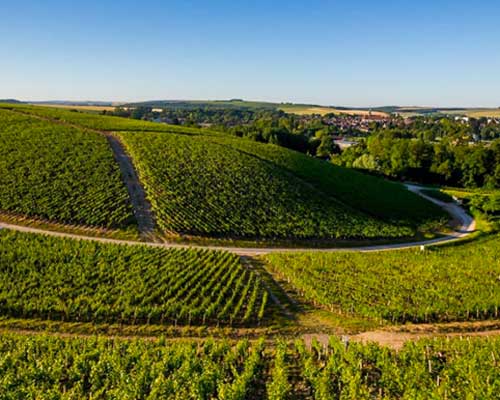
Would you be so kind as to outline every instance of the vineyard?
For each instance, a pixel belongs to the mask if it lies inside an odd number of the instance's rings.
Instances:
[[[166,232],[206,236],[256,238],[317,238],[321,239],[397,237],[412,236],[411,228],[386,224],[342,204],[284,170],[240,151],[211,141],[209,137],[202,136],[166,135],[158,133],[119,133],[122,141],[133,158],[155,213],[158,225]]]
[[[58,121],[79,126],[79,127],[102,131],[148,131],[169,132],[185,134],[198,134],[202,131],[198,129],[161,124],[150,122],[130,119],[111,116],[107,116],[83,112],[48,107],[32,106],[28,105],[0,104],[0,109],[12,110],[21,113],[29,114],[51,120]]]
[[[500,238],[496,236],[460,246],[421,251],[413,250],[366,253],[339,252],[333,253],[270,254],[264,258],[268,269],[294,286],[302,296],[311,302],[337,313],[350,314],[393,322],[431,322],[479,320],[498,317],[500,304]]]
[[[346,168],[339,167],[333,164],[290,150],[274,145],[262,144],[242,139],[236,139],[220,137],[212,137],[211,141],[235,148],[266,161],[286,170],[311,184],[324,193],[370,215],[402,225],[419,226],[437,223],[448,218],[441,208],[425,200],[409,191],[401,184],[391,182]]]
[[[294,343],[280,342],[276,348],[267,347],[262,340],[256,342],[240,341],[232,344],[226,341],[179,342],[127,340],[96,338],[59,338],[41,335],[29,337],[3,334],[0,338],[0,383],[3,398],[72,399],[94,398],[105,399],[265,399],[273,400],[306,399],[328,400],[333,399],[359,400],[368,399],[497,399],[500,391],[500,371],[497,364],[500,357],[500,341],[496,339],[443,339],[413,343],[396,352],[373,345],[363,345],[352,343],[347,346],[337,339],[331,338],[328,347],[322,347],[315,341],[309,350],[301,340]]]
[[[69,224],[121,228],[134,222],[125,187],[120,181],[120,174],[104,138],[98,132],[117,132],[132,157],[156,217],[158,227],[169,237],[181,235],[233,239],[308,240],[369,239],[378,238],[391,239],[415,236],[416,231],[437,226],[447,219],[440,208],[410,192],[400,185],[362,174],[282,148],[229,137],[210,131],[61,109],[17,104],[0,104],[0,127],[5,158],[0,208],[16,214]],[[30,151],[49,153],[37,161]]]
[[[266,315],[268,296],[258,275],[242,265],[238,257],[229,253],[204,250],[184,249],[159,249],[142,246],[128,246],[103,244],[4,231],[0,231],[0,315],[16,318],[36,318],[74,322],[78,321],[100,323],[198,325],[245,326],[260,323]]]
[[[0,110],[0,210],[9,213],[34,217],[56,222],[108,228],[124,228],[135,223],[127,191],[107,140],[99,134],[54,124],[7,110]]]

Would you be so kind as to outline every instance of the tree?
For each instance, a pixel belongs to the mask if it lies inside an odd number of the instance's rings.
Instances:
[[[317,149],[316,154],[317,157],[327,159],[333,154],[338,154],[340,153],[340,149],[331,136],[326,135],[321,138],[321,142]]]

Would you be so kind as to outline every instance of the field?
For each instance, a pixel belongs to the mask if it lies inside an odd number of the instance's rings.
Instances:
[[[65,321],[91,321],[95,323],[154,324],[237,325],[256,323],[264,317],[267,295],[257,275],[241,265],[238,256],[227,253],[203,250],[173,249],[153,249],[141,246],[126,246],[77,241],[30,234],[0,231],[0,315],[16,318],[36,318]]]
[[[59,338],[41,335],[31,337],[1,334],[0,339],[0,364],[2,368],[0,383],[5,398],[20,398],[185,399],[266,399],[278,400],[301,399],[351,399],[452,398],[461,399],[470,398],[495,399],[500,389],[500,375],[496,360],[500,358],[500,340],[469,340],[463,339],[424,341],[406,346],[398,353],[373,345],[351,344],[347,347],[337,339],[332,338],[326,349],[315,342],[310,350],[300,341],[293,343],[279,342],[275,349],[266,346],[263,340],[256,342],[240,341],[235,343],[207,341],[159,342],[130,340],[126,341],[94,338]]]
[[[174,135],[130,133],[121,133],[120,137],[134,160],[149,197],[159,225],[165,233],[173,233],[215,237],[301,239],[311,238],[330,239],[391,237],[412,236],[410,228],[389,225],[361,213],[342,204],[280,168],[228,146],[213,142],[204,136],[189,137],[182,135]]]
[[[371,115],[376,116],[388,116],[388,114],[380,111],[375,111],[356,109],[348,109],[329,107],[310,106],[288,105],[284,105],[279,107],[279,109],[287,113],[293,114],[304,115],[316,114],[320,115],[324,115],[332,113],[337,115],[341,114],[363,116],[367,116]]]
[[[105,111],[114,111],[116,107],[112,106],[90,105],[77,105],[59,104],[43,103],[43,104],[39,106],[47,107],[51,107],[55,108],[75,110],[88,111],[98,112]]]
[[[442,110],[441,113],[452,115],[464,115],[468,117],[475,118],[487,117],[492,118],[500,118],[500,108],[480,108],[478,109],[467,109],[454,111],[450,111]]]
[[[365,253],[349,253],[345,252],[331,253],[273,254],[265,256],[266,267],[275,274],[290,282],[305,299],[338,314],[359,316],[391,323],[461,321],[498,318],[500,302],[500,259],[500,238],[495,236],[462,245],[421,251],[417,250]]]
[[[417,227],[447,218],[442,209],[407,190],[403,185],[384,180],[349,169],[336,166],[330,163],[320,160],[274,145],[266,145],[245,140],[217,137],[211,137],[211,141],[229,146],[273,164],[278,168],[282,168],[301,179],[313,185],[323,193],[339,200],[343,203],[368,214],[392,223]]]
[[[397,107],[390,111],[406,117],[412,117],[422,115],[436,115],[461,116],[465,116],[473,118],[479,118],[483,117],[490,118],[500,118],[500,108],[466,108],[446,109],[422,107]]]
[[[121,173],[105,138],[98,134],[71,127],[57,125],[21,114],[0,109],[0,210],[12,214],[44,219],[49,221],[95,227],[112,228],[126,228],[135,224],[126,188],[122,181]]]
[[[240,399],[306,399],[495,398],[500,388],[498,366],[500,339],[438,339],[406,343],[399,351],[359,341],[389,332],[394,336],[411,329],[428,329],[443,333],[453,322],[458,332],[471,333],[468,329],[498,329],[500,297],[500,237],[483,237],[464,245],[379,253],[311,252],[274,253],[256,258],[207,249],[114,244],[0,230],[0,237],[0,386],[1,398]],[[151,203],[158,230],[168,238],[248,239],[254,243],[287,240],[329,244],[331,240],[405,239],[440,226],[448,218],[441,209],[407,190],[404,186],[333,165],[286,149],[195,129],[51,108],[0,105],[0,208],[1,212],[75,225],[137,230],[125,182],[130,185],[131,174],[120,174],[116,145],[125,148]],[[496,216],[497,197],[490,193],[468,198],[469,205]],[[352,341],[329,338],[328,334],[351,334]]]
[[[6,104],[0,104],[0,108],[7,109],[44,118],[50,121],[60,122],[77,126],[80,128],[86,128],[99,131],[147,131],[170,132],[188,134],[198,134],[201,132],[199,129],[162,124],[145,121],[110,116],[106,116],[84,112],[71,111],[59,108],[43,107],[38,106]],[[206,130],[202,132],[208,133]]]
[[[429,230],[442,222],[447,217],[439,208],[406,190],[403,186],[360,174],[283,148],[232,138],[220,133],[189,128],[52,108],[23,105],[3,104],[0,108],[4,115],[21,119],[33,116],[30,120],[54,131],[75,130],[101,141],[106,141],[99,134],[117,132],[132,157],[153,208],[160,229],[169,236],[194,236],[230,239],[317,240],[393,238],[412,237],[417,230]],[[74,224],[90,224],[77,216],[69,222],[66,216],[76,214],[72,212],[59,216],[55,210],[50,216],[43,214],[38,217]],[[33,207],[28,205],[25,212],[18,210],[19,214],[34,216]],[[105,180],[106,173],[100,173],[96,180]],[[76,203],[81,214],[85,212],[81,204]],[[23,126],[26,136],[31,127]],[[55,144],[61,138],[57,136],[52,138]]]

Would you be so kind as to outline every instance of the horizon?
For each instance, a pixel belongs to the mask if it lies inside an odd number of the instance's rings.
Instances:
[[[9,15],[0,27],[3,39],[2,51],[9,55],[1,67],[3,79],[0,98],[30,101],[72,101],[139,102],[154,99],[211,100],[239,98],[270,102],[365,108],[389,106],[444,108],[500,108],[500,50],[499,3],[489,0],[482,2],[483,11],[467,16],[462,10],[469,2],[444,0],[436,2],[424,1],[417,4],[372,3],[366,0],[359,0],[354,3],[313,1],[307,4],[295,1],[269,3],[260,1],[244,4],[222,0],[212,5],[201,1],[183,2],[150,2],[148,7],[126,0],[117,7],[110,2],[91,1],[71,5],[59,0],[50,0],[41,5],[32,0],[19,5],[3,4],[4,15]],[[116,100],[86,100],[90,98]]]
[[[439,106],[433,105],[401,104],[383,104],[364,106],[360,106],[348,104],[328,104],[308,103],[299,101],[293,102],[285,100],[281,101],[272,101],[257,99],[248,99],[240,97],[214,99],[216,98],[204,99],[197,98],[171,99],[145,99],[129,101],[98,99],[59,99],[61,98],[36,100],[30,99],[23,99],[8,97],[0,97],[0,100],[10,100],[19,101],[23,103],[41,104],[74,103],[89,103],[93,104],[104,103],[118,106],[127,104],[153,102],[190,102],[194,101],[203,102],[225,102],[235,100],[240,100],[244,102],[270,103],[281,104],[306,105],[333,108],[344,108],[361,109],[395,107],[401,108],[438,109],[500,109],[500,106],[484,106],[480,104],[472,106],[457,106],[451,105]]]

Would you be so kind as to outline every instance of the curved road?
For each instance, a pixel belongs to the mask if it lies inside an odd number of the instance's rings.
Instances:
[[[452,203],[445,203],[436,199],[427,196],[421,192],[422,188],[416,185],[406,184],[408,189],[445,209],[451,215],[454,226],[456,226],[455,230],[445,236],[425,241],[357,247],[345,248],[281,248],[277,247],[259,248],[232,247],[224,246],[206,246],[185,244],[169,243],[146,242],[112,239],[60,232],[29,227],[0,222],[0,228],[24,232],[38,233],[52,236],[94,241],[105,243],[110,243],[128,245],[144,245],[153,247],[176,248],[199,248],[228,251],[241,256],[254,256],[276,252],[295,252],[302,251],[325,252],[348,251],[364,252],[377,251],[382,251],[411,248],[441,243],[452,242],[471,234],[475,229],[475,220],[466,213],[459,205]]]

